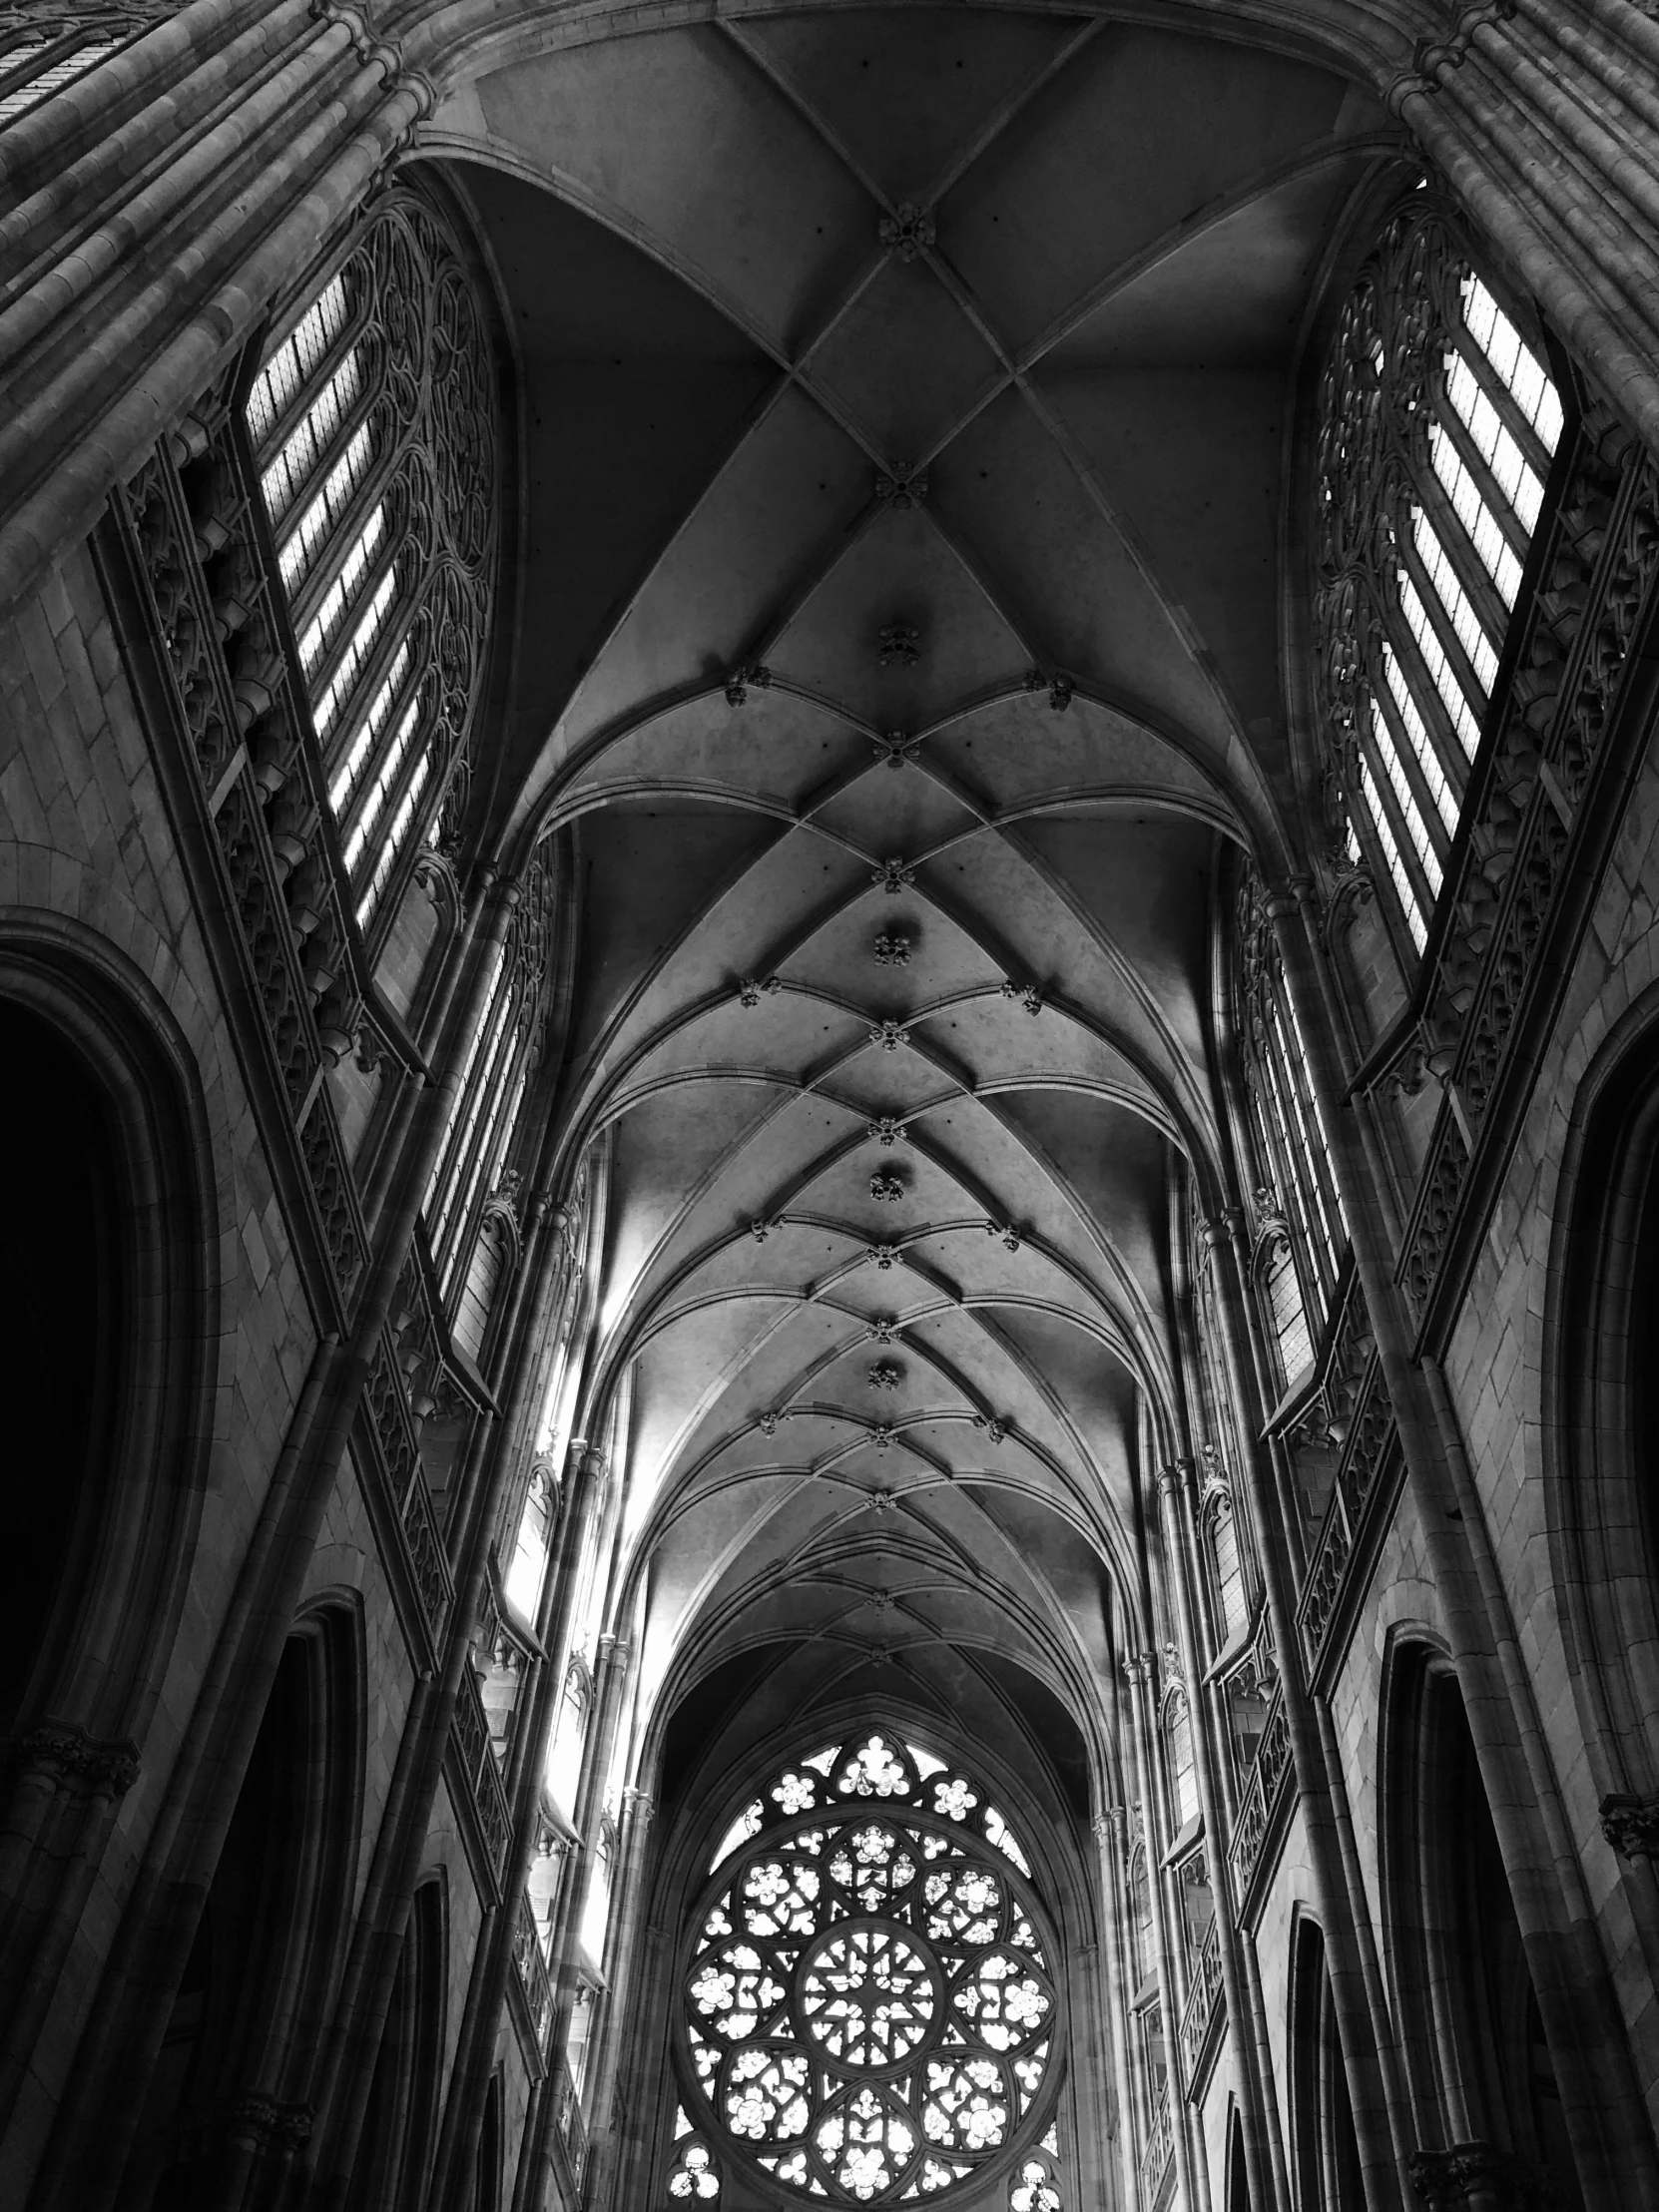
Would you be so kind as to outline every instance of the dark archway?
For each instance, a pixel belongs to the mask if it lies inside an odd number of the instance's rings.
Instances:
[[[1291,2009],[1292,2121],[1298,2200],[1302,2212],[1364,2212],[1366,2203],[1357,2135],[1323,1934],[1315,1922],[1305,1918],[1298,1925],[1295,1937]]]
[[[444,1900],[441,1882],[433,1880],[416,1890],[401,1947],[346,2199],[346,2212],[414,2212],[430,2170],[438,2102],[437,2091],[443,2045],[445,1965]]]
[[[62,1640],[62,1616],[86,1575],[113,1472],[113,1446],[126,1368],[124,1310],[128,1297],[116,1220],[122,1182],[109,1103],[83,1057],[45,1019],[13,1001],[0,1001],[0,1062],[11,1072],[0,1096],[0,1139],[9,1170],[9,1192],[0,1216],[0,1373],[8,1414],[12,1478],[6,1485],[7,1542],[0,1557],[0,1733],[13,1730],[50,1672],[52,1648]]]
[[[1390,1906],[1395,1936],[1393,1950],[1420,2129],[1446,2147],[1472,2142],[1489,2146],[1498,2166],[1516,2177],[1546,2180],[1551,2201],[1568,2212],[1582,2202],[1563,2117],[1562,2103],[1509,1884],[1457,1681],[1448,1660],[1419,1646],[1398,1658],[1389,1775]]]
[[[303,1621],[284,1648],[199,1923],[153,2077],[126,2201],[192,2208],[219,2204],[251,2166],[280,2172],[305,2141],[313,2055],[320,2045],[328,1997],[339,1971],[356,1842],[361,1739],[354,1621],[340,1609]]]

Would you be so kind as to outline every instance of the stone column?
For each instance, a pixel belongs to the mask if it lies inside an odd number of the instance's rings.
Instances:
[[[1124,1881],[1127,1822],[1126,1808],[1114,1804],[1095,1816],[1091,1825],[1098,1849],[1101,1887],[1102,1941],[1099,1949],[1104,2017],[1110,2038],[1111,2080],[1116,2113],[1115,2133],[1123,2205],[1134,2205],[1138,2191],[1139,2132],[1129,2068],[1133,2034],[1130,2007],[1133,1994],[1127,1935],[1130,1906]]]
[[[612,1938],[608,1946],[607,1977],[609,1985],[601,2028],[601,2044],[590,2070],[589,2112],[593,2116],[586,2201],[593,2212],[613,2201],[622,2151],[610,2110],[622,2053],[628,2036],[644,2024],[637,2015],[623,2012],[616,1999],[631,1992],[643,1919],[650,1859],[649,1841],[656,1804],[648,1792],[631,1786],[623,1790],[612,1906]]]

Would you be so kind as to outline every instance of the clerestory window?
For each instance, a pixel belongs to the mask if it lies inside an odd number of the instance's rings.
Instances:
[[[465,750],[482,675],[494,576],[498,462],[488,343],[459,251],[421,199],[402,191],[389,196],[355,246],[273,340],[247,398],[245,416],[357,920],[366,933],[390,910],[414,854],[441,806],[453,825],[465,801]]]
[[[683,1970],[679,2044],[692,2126],[729,2159],[754,2165],[792,2197],[856,2205],[943,2200],[960,2185],[995,2182],[1014,2212],[1054,2212],[1060,2203],[1051,2116],[1060,2026],[1057,1954],[1022,1842],[977,1777],[891,1732],[866,1729],[785,1762],[738,1813],[721,1840],[693,1926]]]
[[[1278,946],[1260,879],[1251,867],[1240,878],[1235,927],[1235,1015],[1255,1171],[1255,1278],[1265,1326],[1277,1352],[1282,1386],[1288,1386],[1307,1368],[1329,1315],[1348,1242],[1347,1228]]]
[[[1347,301],[1321,385],[1316,524],[1316,655],[1333,790],[1348,861],[1367,867],[1419,954],[1424,948],[1523,579],[1528,550],[1543,516],[1551,461],[1564,428],[1564,410],[1539,336],[1473,262],[1449,213],[1420,190],[1390,220]]]
[[[43,6],[5,11],[9,20],[0,20],[0,130],[55,94],[62,92],[168,12],[157,0],[124,3],[115,5]]]
[[[424,1216],[439,1284],[452,1311],[460,1307],[478,1245],[489,1209],[512,1195],[502,1184],[520,1109],[545,1030],[550,992],[554,893],[553,869],[546,846],[539,848],[527,867],[503,944],[497,950],[483,1008],[460,1068],[454,1102],[426,1195]],[[483,1297],[482,1318],[467,1322],[476,1342],[481,1343],[491,1299],[503,1275],[499,1262],[487,1278],[470,1278],[475,1299]]]

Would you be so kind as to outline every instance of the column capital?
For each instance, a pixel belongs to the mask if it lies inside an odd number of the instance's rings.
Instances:
[[[1178,1498],[1183,1488],[1189,1486],[1194,1478],[1195,1460],[1183,1456],[1171,1460],[1158,1468],[1156,1474],[1157,1485],[1162,1495],[1171,1500]]]
[[[1127,1809],[1119,1804],[1100,1809],[1090,1823],[1097,1842],[1103,1849],[1113,1845],[1120,1845],[1127,1826]]]
[[[1126,1654],[1122,1662],[1125,1678],[1132,1684],[1148,1686],[1154,1681],[1157,1663],[1155,1654],[1149,1650]]]
[[[1233,1206],[1225,1206],[1214,1215],[1200,1218],[1196,1225],[1200,1237],[1207,1249],[1213,1250],[1219,1245],[1237,1241],[1244,1230],[1244,1216],[1241,1209]]]

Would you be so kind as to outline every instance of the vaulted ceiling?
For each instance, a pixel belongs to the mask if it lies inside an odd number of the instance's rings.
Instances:
[[[474,207],[514,326],[525,503],[511,700],[497,786],[502,830],[560,826],[577,857],[582,949],[559,1117],[571,1152],[605,1129],[614,1160],[602,1373],[629,1397],[629,1559],[647,1587],[647,1689],[705,1684],[700,1732],[729,1740],[864,1688],[1052,1742],[1110,1657],[1113,1574],[1135,1591],[1138,1403],[1173,1404],[1168,1222],[1172,1156],[1217,1156],[1209,1039],[1211,911],[1219,845],[1230,835],[1272,851],[1287,775],[1280,588],[1290,404],[1311,301],[1343,215],[1398,142],[1359,90],[1304,58],[1101,15],[894,7],[757,13],[580,45],[500,70],[446,101],[426,133]]]

